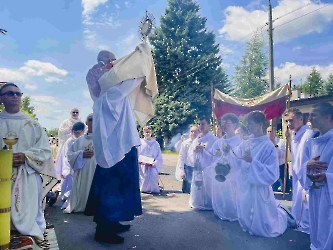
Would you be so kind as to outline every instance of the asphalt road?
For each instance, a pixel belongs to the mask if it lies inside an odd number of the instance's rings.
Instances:
[[[178,249],[189,250],[287,250],[308,250],[310,243],[308,235],[288,229],[283,235],[275,238],[267,238],[252,236],[242,230],[237,222],[230,222],[222,221],[215,216],[213,212],[209,211],[195,211],[190,208],[188,203],[189,195],[180,193],[181,183],[174,180],[174,167],[164,166],[160,176],[165,188],[164,192],[159,195],[154,195],[142,194],[142,201],[144,210],[144,214],[138,217],[130,223],[132,225],[131,230],[121,235],[125,238],[125,242],[120,245],[116,245],[102,244],[94,241],[95,224],[92,221],[92,217],[87,217],[82,214],[63,214],[60,208],[63,202],[59,201],[52,207],[47,207],[46,214],[47,221],[54,224],[59,246],[61,250],[115,249],[162,250]],[[284,204],[290,205],[290,201]]]

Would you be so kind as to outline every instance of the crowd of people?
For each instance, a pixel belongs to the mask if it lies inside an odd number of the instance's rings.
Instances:
[[[129,230],[130,225],[124,225],[119,221],[131,221],[142,212],[140,192],[149,193],[160,193],[159,176],[163,163],[160,146],[152,136],[152,126],[143,126],[143,139],[138,134],[136,120],[144,124],[151,116],[151,100],[157,93],[155,74],[138,67],[145,67],[154,70],[149,48],[142,44],[129,56],[115,62],[115,55],[103,50],[98,56],[98,63],[88,72],[87,83],[94,102],[93,113],[89,115],[83,124],[77,108],[71,109],[70,116],[59,127],[58,139],[48,137],[40,124],[20,111],[22,92],[13,82],[3,85],[0,90],[0,102],[6,107],[0,114],[0,134],[2,138],[14,133],[19,139],[14,147],[11,216],[11,231],[34,238],[34,244],[43,249],[49,245],[45,239],[47,225],[44,217],[43,194],[43,176],[61,180],[61,184],[46,196],[50,206],[57,200],[59,192],[64,202],[62,208],[65,213],[82,212],[88,216],[93,216],[96,227],[95,240],[115,244],[122,243],[125,239],[117,234]],[[210,118],[200,117],[198,124],[190,126],[190,136],[178,143],[179,159],[176,169],[176,178],[183,182],[182,191],[190,194],[189,205],[195,210],[213,210],[221,220],[238,221],[243,230],[255,236],[275,237],[284,233],[288,226],[310,234],[312,250],[333,250],[333,225],[332,221],[333,179],[333,106],[328,103],[320,103],[313,106],[309,118],[312,128],[305,124],[302,113],[296,109],[288,109],[284,114],[284,119],[292,133],[285,136],[291,146],[292,158],[292,212],[275,199],[272,187],[283,189],[286,142],[276,137],[275,128],[268,127],[265,135],[266,119],[261,111],[253,111],[245,117],[245,125],[241,125],[237,116],[229,112],[219,119],[219,131],[216,137],[211,131]],[[133,93],[140,96],[145,105],[137,105],[133,98]],[[121,71],[123,63],[127,63],[126,72]],[[116,71],[118,76],[114,81],[114,77]],[[1,140],[1,149],[5,146]],[[139,64],[146,59],[146,64]],[[127,64],[134,58],[133,63]]]

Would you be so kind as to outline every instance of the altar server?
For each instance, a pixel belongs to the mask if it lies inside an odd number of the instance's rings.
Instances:
[[[88,132],[82,136],[77,139],[69,148],[67,154],[67,158],[71,167],[74,172],[73,177],[73,186],[70,195],[69,202],[67,207],[64,211],[65,213],[78,212],[84,212],[86,205],[90,189],[96,166],[96,161],[94,155],[94,151],[92,139],[92,132],[93,114],[90,114],[86,120],[86,124],[88,127]]]
[[[7,83],[0,88],[0,103],[3,103],[5,108],[0,114],[0,148],[4,148],[5,144],[2,138],[9,137],[18,138],[17,144],[13,145],[13,164],[12,187],[11,214],[11,222],[12,226],[11,230],[16,230],[22,235],[32,236],[41,247],[44,239],[43,235],[46,225],[42,208],[42,180],[40,174],[44,174],[56,178],[51,148],[46,134],[43,128],[37,121],[33,120],[27,115],[23,114],[20,109],[22,93],[18,86],[12,83]]]
[[[310,230],[311,250],[329,250],[333,249],[333,223],[332,219],[333,213],[333,106],[328,103],[318,103],[320,104],[315,104],[310,112],[309,120],[314,128],[318,129],[320,134],[318,137],[310,139],[306,142],[306,144],[302,161],[307,168],[306,172],[308,177],[305,184],[310,193],[309,200]],[[312,180],[313,185],[310,184]]]
[[[210,127],[210,123],[209,118],[204,116],[199,119],[199,125],[198,125],[200,133],[197,139],[194,140],[189,149],[189,156],[194,167],[192,179],[191,191],[189,204],[193,208],[199,210],[212,210],[211,200],[210,199],[206,192],[205,187],[203,176],[203,170],[209,166],[211,162],[207,162],[203,156],[206,154],[211,154],[208,152],[218,138],[209,131]]]
[[[304,125],[303,119],[303,115],[298,109],[294,108],[290,108],[285,112],[284,116],[288,126],[292,133],[291,141],[292,163],[292,213],[296,219],[299,230],[305,233],[309,234],[309,196],[305,182],[307,177],[304,175],[304,171],[306,171],[306,166],[301,162],[304,151],[305,144],[308,139],[313,137],[314,133],[308,125]],[[290,138],[289,133],[286,134],[287,141]]]
[[[239,167],[241,171],[239,182],[239,187],[237,191],[237,208],[239,224],[243,229],[253,235],[268,237],[275,237],[284,233],[287,228],[288,218],[290,215],[290,224],[295,223],[291,214],[288,210],[277,203],[274,196],[271,186],[278,178],[279,174],[277,153],[274,146],[268,137],[264,134],[263,129],[266,121],[264,114],[258,111],[253,111],[247,115],[246,120],[248,130],[251,135],[250,139],[242,142],[235,151],[230,154],[230,160],[232,167]]]
[[[231,113],[226,113],[218,122],[220,127],[225,134],[221,139],[217,140],[211,148],[210,151],[212,155],[211,160],[207,159],[207,163],[209,161],[213,163],[208,168],[204,170],[204,182],[207,194],[211,199],[214,212],[220,219],[225,220],[234,221],[238,219],[236,203],[237,199],[236,195],[239,184],[238,181],[240,173],[239,168],[230,168],[229,159],[229,154],[231,153],[228,147],[235,149],[241,142],[240,136],[235,134],[235,131],[238,126],[239,121],[237,116]]]
[[[160,146],[156,140],[152,136],[152,130],[151,126],[145,126],[143,129],[144,138],[141,141],[141,145],[139,148],[139,155],[146,156],[153,159],[153,163],[149,164],[144,162],[139,162],[140,166],[139,165],[140,177],[140,188],[141,192],[148,193],[160,193],[160,188],[158,185],[158,174],[161,170],[163,164],[163,160],[161,151]]]

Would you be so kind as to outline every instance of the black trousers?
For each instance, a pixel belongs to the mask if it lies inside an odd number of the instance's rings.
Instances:
[[[273,191],[277,191],[280,186],[283,192],[284,176],[284,169],[285,165],[284,164],[279,166],[279,179],[272,185]],[[289,177],[289,171],[287,166],[287,173],[286,178],[287,176],[286,185],[286,192],[290,192],[291,188],[291,181]]]
[[[184,171],[186,176],[184,180],[183,179],[182,190],[183,193],[187,193],[190,194],[191,188],[192,179],[193,173],[193,167],[192,167],[185,165],[184,166]]]

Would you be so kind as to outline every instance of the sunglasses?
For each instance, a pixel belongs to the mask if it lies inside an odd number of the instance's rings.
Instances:
[[[19,92],[10,91],[6,92],[0,95],[3,96],[5,95],[9,97],[13,97],[15,95],[18,97],[20,97],[24,94],[20,92]]]
[[[79,114],[79,112],[72,112],[72,114]]]
[[[89,118],[88,121],[93,121],[93,119],[91,118]]]

